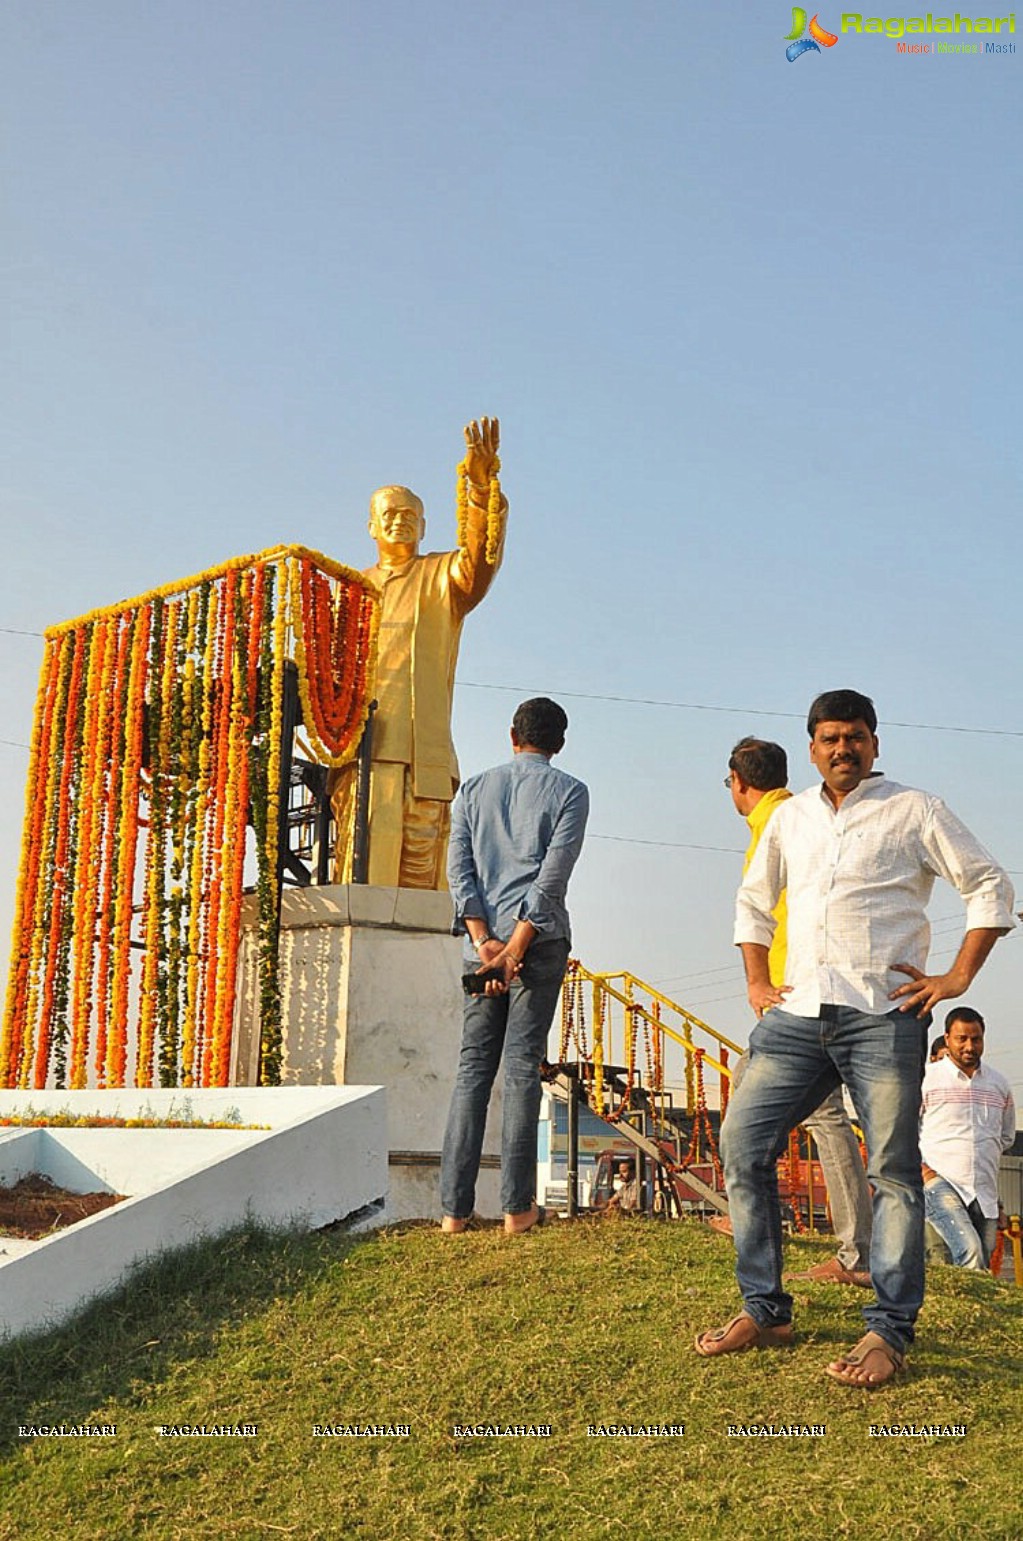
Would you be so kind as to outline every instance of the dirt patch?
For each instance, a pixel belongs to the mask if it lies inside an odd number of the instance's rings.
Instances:
[[[106,1192],[72,1193],[57,1186],[44,1174],[28,1174],[12,1186],[0,1186],[0,1234],[28,1239],[37,1239],[82,1220],[121,1201],[125,1196]]]

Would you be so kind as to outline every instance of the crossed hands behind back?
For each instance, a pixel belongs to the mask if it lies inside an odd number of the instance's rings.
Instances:
[[[509,951],[509,945],[492,938],[482,944],[478,950],[480,962],[479,973],[491,970],[500,970],[503,976],[501,980],[491,980],[487,982],[484,993],[488,995],[497,995],[506,993],[511,983],[521,970],[521,960],[514,954]]]

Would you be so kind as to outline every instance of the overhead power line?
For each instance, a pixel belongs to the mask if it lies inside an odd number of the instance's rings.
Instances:
[[[570,698],[603,701],[621,704],[636,704],[666,709],[710,712],[744,716],[761,716],[805,721],[805,713],[770,710],[760,707],[739,707],[719,704],[684,702],[652,698],[641,698],[592,692],[555,689],[554,694]],[[912,722],[890,719],[885,719],[881,726],[973,735],[1004,736],[1023,739],[1023,729],[1017,730]],[[507,691],[527,697],[532,688],[457,679],[456,683],[467,688]]]
[[[740,848],[721,847],[684,842],[668,841],[627,837],[591,832],[586,838],[637,845],[720,852],[732,855],[742,855],[744,851]]]

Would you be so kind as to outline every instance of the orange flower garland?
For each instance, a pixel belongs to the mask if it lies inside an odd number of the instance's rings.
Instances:
[[[283,819],[282,704],[285,665],[294,660],[308,737],[324,763],[340,764],[355,752],[373,687],[378,602],[374,588],[358,574],[302,547],[276,547],[53,628],[47,634],[32,734],[11,964],[0,1036],[0,1083],[85,1086],[90,1069],[98,1085],[125,1085],[131,1046],[135,1085],[188,1085],[228,1083],[250,809],[255,823],[259,930],[261,1079],[265,1085],[280,1079],[281,1019],[277,979],[279,849]]]
[[[351,573],[351,581],[333,594],[329,580],[307,557],[289,563],[290,611],[294,631],[303,717],[307,734],[319,761],[335,767],[346,763],[354,756],[364,727],[372,692],[371,666],[375,653],[379,609],[373,588],[360,574]]]
[[[20,1061],[25,1022],[24,1004],[29,977],[33,977],[39,962],[36,949],[35,902],[38,887],[46,803],[36,795],[41,765],[49,761],[49,746],[59,673],[60,647],[48,641],[40,673],[40,683],[30,745],[25,821],[26,838],[21,851],[15,898],[15,925],[2,1031],[0,1035],[0,1058],[6,1069],[3,1085],[14,1086]]]
[[[124,705],[128,678],[130,649],[133,635],[133,622],[127,618],[120,627],[110,692],[114,712],[106,778],[103,841],[100,861],[103,877],[99,901],[98,934],[98,954],[96,962],[96,1036],[93,1062],[99,1087],[107,1086],[107,1049],[113,960],[112,947],[120,782],[124,747]]]

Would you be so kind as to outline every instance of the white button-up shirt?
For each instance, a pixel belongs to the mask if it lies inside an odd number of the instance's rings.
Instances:
[[[908,978],[892,972],[893,964],[908,963],[925,971],[931,931],[925,912],[937,876],[955,886],[966,904],[966,929],[1014,927],[1012,885],[1004,871],[941,800],[921,790],[905,787],[879,776],[869,776],[835,808],[821,784],[779,805],[767,826],[737,896],[734,942],[770,945],[774,928],[772,913],[783,890],[788,890],[788,947],[785,984],[791,986],[782,1008],[805,1017],[817,1016],[822,1003],[851,1006],[874,1015],[894,1010],[889,993]]]
[[[971,1077],[962,1072],[947,1053],[940,1061],[928,1065],[922,1087],[921,1155],[924,1162],[954,1187],[967,1206],[976,1198],[985,1217],[994,1219],[998,1213],[997,1179],[1001,1153],[1013,1144],[1015,1133],[1015,1107],[1009,1083],[1001,1073],[981,1063]]]

